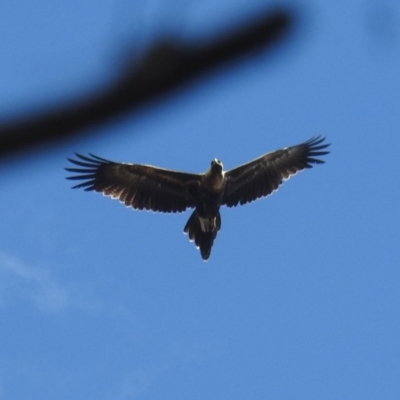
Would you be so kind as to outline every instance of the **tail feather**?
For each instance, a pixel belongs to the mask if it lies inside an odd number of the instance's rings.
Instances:
[[[216,238],[217,234],[221,227],[221,220],[219,212],[218,213],[215,220],[215,223],[211,224],[215,227],[211,230],[203,231],[202,228],[202,224],[204,227],[204,221],[201,222],[195,210],[191,215],[184,228],[184,232],[188,234],[190,241],[194,241],[197,248],[199,248],[202,256],[203,260],[208,260],[211,253],[211,249],[213,245],[214,239]],[[208,223],[208,228],[210,225]]]

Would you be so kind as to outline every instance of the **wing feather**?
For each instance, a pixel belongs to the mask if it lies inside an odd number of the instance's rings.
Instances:
[[[313,164],[320,164],[325,162],[317,157],[330,153],[325,150],[329,145],[324,143],[325,138],[318,136],[311,139],[299,145],[289,147],[266,154],[250,162],[226,172],[225,175],[227,181],[222,205],[231,207],[248,203],[262,197],[268,196],[282,184],[283,180],[287,179],[298,172],[306,168],[311,168]]]
[[[87,191],[97,191],[113,198],[118,199],[126,205],[135,209],[143,209],[164,212],[181,212],[188,208],[194,208],[196,203],[192,188],[200,183],[200,175],[163,169],[147,165],[116,163],[94,155],[85,156],[75,153],[78,159],[68,159],[71,163],[81,168],[66,168],[66,170],[76,174],[66,178],[72,180],[83,180],[72,188],[82,188]]]

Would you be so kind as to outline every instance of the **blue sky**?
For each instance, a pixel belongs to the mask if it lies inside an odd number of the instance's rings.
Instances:
[[[400,395],[400,280],[398,159],[400,119],[400,5],[394,1],[321,2],[312,0],[295,3],[303,19],[290,44],[218,70],[144,111],[95,130],[99,134],[76,139],[49,151],[43,151],[1,165],[0,223],[0,399],[237,399],[398,399]],[[125,43],[134,43],[139,48],[169,32],[192,38],[204,37],[266,7],[263,1],[174,2],[86,1],[52,2],[52,0],[8,2],[1,12],[0,117],[4,119],[20,112],[50,107],[111,79]],[[168,215],[133,211],[100,195],[71,189],[63,169],[74,152],[89,152],[117,161],[144,163],[191,172],[203,172],[215,156],[223,161],[226,170],[272,150],[299,143],[321,133],[333,144],[325,164],[296,175],[270,197],[240,208],[222,210],[222,227],[207,264],[181,231],[190,213]]]

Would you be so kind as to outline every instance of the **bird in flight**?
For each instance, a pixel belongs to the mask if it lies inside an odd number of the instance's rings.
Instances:
[[[82,188],[87,191],[97,191],[120,201],[133,209],[171,213],[182,212],[189,208],[194,209],[183,230],[200,250],[203,260],[207,260],[210,256],[213,243],[221,226],[220,206],[235,207],[269,195],[279,187],[285,179],[306,168],[311,168],[313,164],[321,164],[325,162],[318,157],[330,153],[325,149],[330,145],[325,143],[323,137],[318,136],[298,145],[271,152],[228,171],[224,171],[221,161],[217,159],[212,160],[210,168],[204,173],[200,174],[187,173],[159,168],[155,166],[113,162],[91,154],[85,156],[76,153],[77,159],[67,159],[80,168],[66,168],[66,170],[76,174],[66,179],[83,181],[72,188]]]

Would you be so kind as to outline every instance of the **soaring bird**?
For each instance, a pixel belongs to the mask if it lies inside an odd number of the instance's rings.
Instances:
[[[66,168],[66,170],[77,174],[66,178],[83,181],[72,188],[83,188],[87,191],[96,191],[119,200],[127,206],[136,209],[171,213],[182,212],[189,208],[195,208],[185,225],[184,231],[200,250],[203,260],[207,260],[210,256],[213,243],[221,226],[220,206],[232,207],[245,204],[269,195],[279,187],[285,179],[306,168],[311,168],[313,164],[320,164],[325,162],[317,157],[330,153],[325,149],[330,145],[325,143],[323,137],[318,136],[298,145],[271,152],[228,171],[224,171],[221,161],[217,159],[212,160],[210,168],[203,174],[194,174],[164,169],[148,165],[118,163],[90,154],[86,156],[75,153],[78,159],[67,159],[80,168]]]

